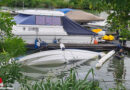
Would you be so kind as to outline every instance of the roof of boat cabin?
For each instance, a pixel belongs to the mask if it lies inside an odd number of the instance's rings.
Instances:
[[[64,16],[64,13],[60,12],[61,11],[49,10],[19,10],[16,12],[22,14],[35,15],[41,15],[54,16]]]

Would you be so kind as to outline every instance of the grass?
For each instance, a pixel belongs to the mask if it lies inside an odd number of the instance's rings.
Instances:
[[[90,69],[87,74],[83,80],[78,80],[76,77],[76,73],[75,71],[71,69],[70,72],[69,76],[68,77],[59,79],[55,81],[53,81],[49,78],[38,82],[32,83],[34,84],[29,84],[23,87],[22,90],[103,90],[99,87],[99,83],[98,81],[94,81],[94,72],[93,69]],[[93,80],[89,81],[90,80],[86,80],[88,79],[88,75],[91,73],[92,73],[93,79]]]
[[[95,81],[94,78],[94,70],[92,69],[89,70],[84,79],[80,80],[81,79],[77,79],[76,73],[75,70],[71,69],[70,72],[69,76],[65,78],[63,77],[60,79],[58,79],[54,81],[52,78],[48,78],[41,81],[33,82],[35,83],[26,84],[20,89],[23,90],[104,90],[106,89],[102,89],[99,85],[99,81]],[[118,83],[116,87],[114,88],[109,88],[109,90],[127,90],[123,85],[122,83]],[[91,72],[92,74],[93,79],[91,80],[92,81],[88,80],[88,76]]]

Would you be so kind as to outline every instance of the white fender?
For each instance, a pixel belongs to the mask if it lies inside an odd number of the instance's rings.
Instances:
[[[61,49],[65,49],[65,45],[62,43],[60,43],[60,47]]]

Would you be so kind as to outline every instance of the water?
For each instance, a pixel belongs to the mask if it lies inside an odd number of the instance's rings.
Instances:
[[[35,67],[33,66],[29,67],[25,66],[23,67],[24,73],[27,76],[31,77],[35,80],[42,79],[48,77],[48,76],[57,77],[62,76],[60,77],[66,76],[69,72],[70,68],[75,68],[78,74],[77,77],[81,79],[83,79],[86,75],[89,70],[89,69],[94,68],[95,76],[95,80],[98,80],[100,82],[100,86],[106,90],[109,88],[114,88],[116,86],[117,82],[119,82],[127,88],[127,90],[130,89],[130,69],[129,71],[130,65],[130,51],[129,54],[122,59],[120,60],[116,58],[113,57],[108,60],[100,69],[96,69],[95,66],[98,60],[99,59],[92,59],[85,62],[80,62],[69,64],[65,64],[57,66],[53,65],[54,66],[39,66]],[[89,79],[92,79],[92,75],[89,75]]]

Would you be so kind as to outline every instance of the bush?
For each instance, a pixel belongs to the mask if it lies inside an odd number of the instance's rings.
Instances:
[[[16,81],[20,82],[24,82],[22,81],[24,80],[21,72],[21,68],[19,64],[15,63],[15,61],[11,62],[10,61],[11,58],[18,56],[22,54],[24,54],[24,53],[26,49],[25,50],[25,45],[24,41],[20,38],[18,37],[14,37],[12,33],[12,26],[15,25],[15,22],[12,21],[13,18],[7,13],[0,13],[0,78],[4,79],[3,80],[4,85],[5,87],[10,86]]]
[[[11,58],[9,54],[10,53],[8,53],[4,51],[3,53],[0,53],[0,77],[3,79],[4,87],[8,87],[12,86],[12,83],[13,85],[15,81],[19,81],[17,82],[22,83],[24,82],[25,84],[25,79],[21,72],[21,68],[19,64],[18,64],[14,61],[13,61],[9,63],[10,58]]]
[[[26,49],[25,48],[25,44],[23,40],[19,37],[13,37],[9,38],[4,38],[4,40],[5,41],[1,42],[0,48],[3,49],[10,54],[11,57],[16,57],[25,53]]]

